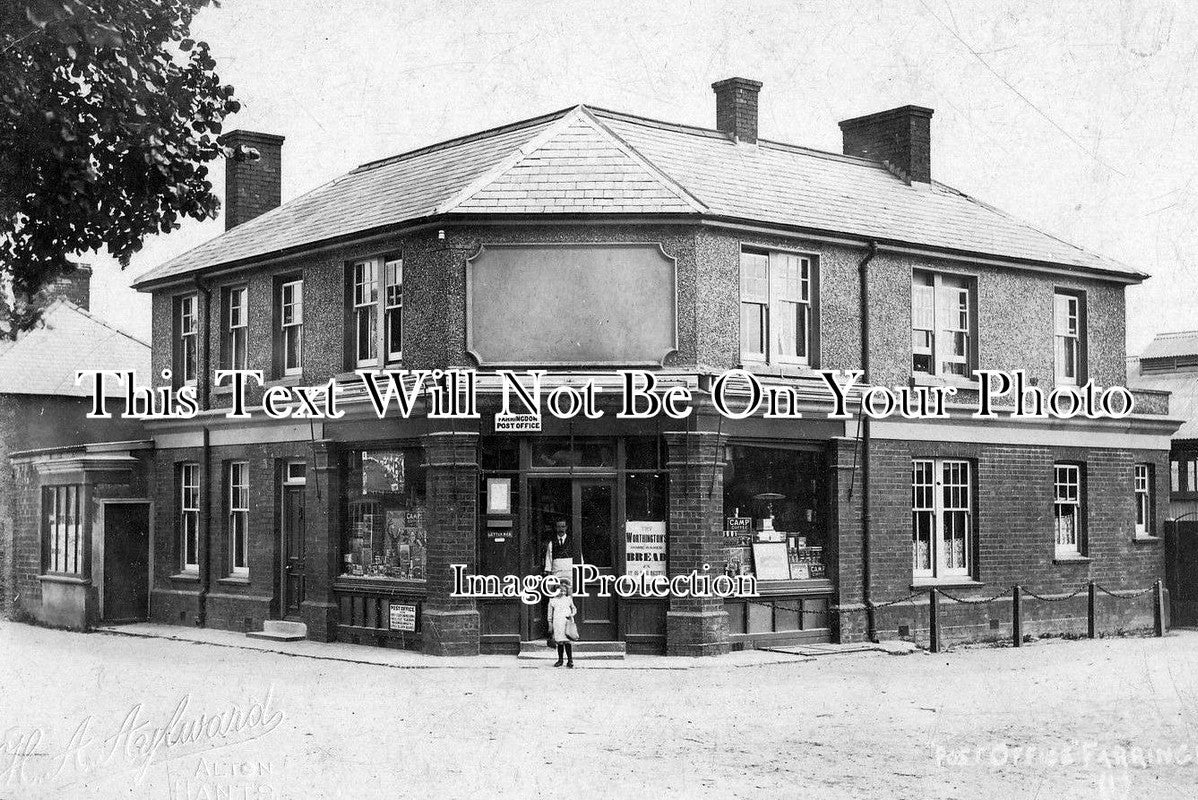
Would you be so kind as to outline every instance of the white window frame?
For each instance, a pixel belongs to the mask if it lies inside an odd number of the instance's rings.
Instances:
[[[975,529],[973,507],[973,466],[970,461],[961,459],[912,459],[912,578],[928,581],[972,578]],[[928,549],[926,566],[921,565],[919,539],[915,534],[922,524],[927,533]],[[958,553],[955,544],[959,540],[961,544]]]
[[[353,309],[354,363],[357,367],[379,366],[380,340],[379,309],[380,295],[380,275],[381,259],[373,258],[354,262],[352,266],[353,293],[352,297]],[[364,334],[364,319],[366,329]]]
[[[817,262],[814,255],[787,251],[746,248],[741,251],[739,267],[741,343],[742,362],[811,366],[814,362],[814,350],[817,344],[816,325]],[[761,350],[746,348],[747,337],[745,327],[750,324],[760,327]],[[745,270],[750,260],[754,261],[759,274],[751,275]],[[783,338],[790,333],[791,325],[783,326],[789,320],[793,325],[793,337]],[[765,274],[760,276],[762,266]]]
[[[242,370],[247,369],[248,357],[248,288],[244,286],[236,286],[227,289],[225,311],[226,327],[225,348],[225,365],[227,369]],[[240,348],[240,359],[237,357]]]
[[[198,371],[198,296],[194,294],[179,296],[177,309],[178,315],[177,323],[178,337],[178,353],[179,363],[174,366],[178,372],[177,379],[182,385],[196,385]]]
[[[1084,307],[1082,298],[1079,294],[1059,290],[1054,292],[1054,375],[1056,385],[1079,385],[1082,381],[1084,366]],[[1069,373],[1067,355],[1072,355],[1072,374]]]
[[[249,554],[249,464],[245,461],[231,461],[228,467],[228,539],[230,558],[230,574],[238,576],[248,576],[249,572],[248,558]]]
[[[973,372],[976,368],[976,338],[975,277],[968,275],[914,269],[912,273],[912,338],[911,372],[916,375],[927,375],[945,379],[971,382],[975,380]],[[931,370],[915,369],[915,356],[926,356]],[[963,356],[956,353],[956,337],[963,337],[965,344]],[[920,343],[918,335],[926,336],[926,341]],[[955,365],[959,365],[959,369],[951,369]]]
[[[1151,477],[1152,471],[1149,464],[1139,463],[1134,465],[1133,485],[1136,507],[1135,536],[1143,538],[1151,537],[1153,528],[1152,521],[1153,516],[1152,499],[1153,494]]]
[[[42,524],[41,531],[43,554],[43,574],[82,575],[85,568],[84,550],[83,487],[77,484],[44,486],[42,490]]]
[[[283,485],[297,486],[306,485],[307,469],[307,462],[303,460],[290,460],[285,462],[283,474]]]
[[[1056,557],[1080,557],[1084,551],[1084,505],[1082,470],[1080,464],[1066,463],[1054,463],[1054,474],[1053,516],[1054,524],[1054,550]],[[1071,532],[1066,529],[1062,522],[1067,516],[1066,512],[1073,517],[1073,527]]]
[[[186,462],[179,465],[180,516],[180,561],[183,572],[199,572],[199,465],[192,462]],[[189,555],[193,555],[194,559],[189,559]]]
[[[391,259],[384,262],[383,277],[383,332],[384,340],[380,352],[385,353],[387,362],[396,362],[402,360],[403,276],[403,259]],[[399,349],[391,348],[395,333],[399,336]]]
[[[303,371],[303,278],[285,281],[280,284],[280,360],[284,376],[300,376]],[[294,351],[296,359],[295,363],[289,362],[289,355]]]

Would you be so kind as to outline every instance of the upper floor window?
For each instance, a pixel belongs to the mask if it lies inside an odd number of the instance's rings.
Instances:
[[[386,260],[375,258],[352,263],[353,344],[352,348],[353,364],[358,367],[375,365],[400,360],[402,349],[402,307],[403,303],[402,280],[403,272],[401,259]]]
[[[976,350],[976,318],[973,311],[974,280],[968,277],[920,271],[914,271],[912,284],[912,372],[945,377],[953,376],[970,379],[977,367]]]
[[[245,286],[228,288],[224,292],[224,334],[222,340],[222,366],[227,369],[243,370],[247,368],[247,336],[248,332],[247,303],[248,291]]]
[[[1084,343],[1084,304],[1081,294],[1058,291],[1054,293],[1054,339],[1055,361],[1055,382],[1059,385],[1077,385],[1083,381],[1085,352]]]
[[[199,567],[198,551],[199,547],[199,466],[194,463],[184,463],[179,465],[180,533],[181,566],[186,571],[198,571]]]
[[[77,485],[45,486],[42,491],[42,504],[43,514],[42,535],[43,569],[45,573],[82,574],[84,570],[84,547],[82,513],[82,487]]]
[[[1081,466],[1074,464],[1063,464],[1059,463],[1054,465],[1054,502],[1055,552],[1058,557],[1079,556],[1083,551],[1083,491]]]
[[[378,363],[378,316],[379,282],[378,270],[379,264],[377,260],[366,260],[353,264],[353,305],[355,340],[354,348],[355,364],[359,366],[373,365]]]
[[[1134,489],[1136,508],[1135,535],[1143,537],[1152,536],[1152,497],[1151,464],[1135,464],[1134,469]]]
[[[302,375],[303,315],[303,279],[295,279],[282,282],[279,286],[279,347],[278,362],[281,366],[282,374],[286,376]]]
[[[175,343],[173,357],[173,373],[176,384],[194,384],[197,377],[198,330],[197,307],[197,296],[193,294],[177,297],[174,301],[174,327]]]
[[[969,577],[972,573],[973,531],[971,465],[969,461],[953,459],[917,459],[912,461],[912,536],[913,576],[919,578]]]
[[[810,365],[814,360],[816,330],[814,301],[815,291],[815,265],[811,257],[781,252],[742,251],[740,269],[741,318],[741,352],[743,361]]]
[[[403,275],[403,261],[398,259],[385,262],[384,270],[385,286],[384,292],[385,316],[385,351],[388,362],[401,360],[402,352]]]
[[[248,523],[249,501],[248,463],[239,461],[229,463],[228,475],[229,479],[228,496],[228,525],[229,547],[231,555],[231,572],[235,575],[248,575]]]
[[[1198,493],[1198,457],[1192,456],[1187,456],[1171,461],[1171,493]]]

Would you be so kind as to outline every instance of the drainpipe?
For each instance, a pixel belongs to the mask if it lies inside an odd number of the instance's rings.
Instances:
[[[874,611],[871,605],[871,568],[870,451],[871,433],[869,416],[861,411],[859,415],[861,454],[862,491],[861,495],[862,517],[862,599],[866,614],[866,636],[869,641],[876,641],[876,629]],[[865,257],[858,263],[860,307],[860,326],[862,382],[867,386],[871,380],[870,359],[868,266],[877,254],[877,241],[870,240]]]
[[[200,589],[198,597],[197,626],[206,628],[206,601],[210,590],[211,572],[211,541],[213,506],[211,472],[210,428],[206,423],[201,430],[202,470],[201,496],[205,499],[203,505],[204,512],[202,527],[202,561],[200,573]],[[211,300],[212,291],[197,274],[194,280],[197,291],[202,298],[204,323],[198,350],[196,384],[197,400],[201,410],[208,410],[210,405],[208,376],[210,368]]]

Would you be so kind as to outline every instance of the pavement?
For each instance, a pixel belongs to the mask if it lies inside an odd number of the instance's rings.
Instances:
[[[911,798],[944,799],[1070,798],[1190,800],[1198,783],[1198,631],[1175,632],[1163,638],[1036,641],[1021,647],[966,647],[896,659],[885,652],[778,653],[750,652],[670,664],[673,659],[631,656],[621,665],[582,664],[574,671],[524,664],[512,656],[447,659],[348,645],[254,642],[236,634],[170,628],[84,634],[0,622],[0,800],[127,798],[186,800],[525,798],[549,795],[592,798]]]

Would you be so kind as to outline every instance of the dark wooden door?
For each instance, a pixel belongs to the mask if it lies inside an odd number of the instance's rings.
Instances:
[[[148,616],[148,588],[149,504],[144,502],[132,503],[107,503],[103,505],[104,559],[104,571],[103,620],[110,623],[147,620]]]
[[[281,520],[282,538],[282,551],[281,608],[283,617],[297,617],[301,615],[301,605],[304,599],[305,587],[305,533],[304,486],[284,486]]]
[[[592,565],[602,575],[617,575],[616,498],[614,481],[604,479],[574,479],[573,484],[573,519],[572,530],[576,531],[576,562]],[[614,641],[617,637],[617,602],[614,593],[609,597],[598,597],[593,592],[588,596],[575,599],[579,610],[577,622],[583,641]]]
[[[1166,582],[1169,594],[1171,625],[1175,627],[1198,627],[1198,522],[1190,521],[1166,523]]]

